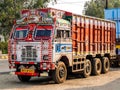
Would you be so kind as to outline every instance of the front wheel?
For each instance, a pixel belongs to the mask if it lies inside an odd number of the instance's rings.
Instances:
[[[18,79],[23,82],[28,82],[31,78],[31,76],[28,76],[18,75]]]
[[[54,83],[59,83],[57,84],[62,83],[66,80],[67,74],[67,70],[65,64],[62,62],[58,62],[58,65],[53,73],[53,77],[52,75],[54,81],[56,82]]]

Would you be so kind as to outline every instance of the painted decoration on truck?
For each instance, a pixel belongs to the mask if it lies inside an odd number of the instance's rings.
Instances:
[[[72,44],[56,44],[55,48],[56,46],[55,50],[56,48],[56,52],[60,53],[61,52],[72,52]]]
[[[71,27],[70,26],[70,22],[66,20],[62,19],[57,19],[56,24],[57,27],[61,28],[70,29]]]
[[[65,12],[61,10],[51,9],[50,8],[50,13],[51,17],[55,18],[53,17],[59,18],[63,18],[65,14]]]
[[[27,17],[30,15],[30,10],[21,10],[20,16],[22,17],[20,18]]]

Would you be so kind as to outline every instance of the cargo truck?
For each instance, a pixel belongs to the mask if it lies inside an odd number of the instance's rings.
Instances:
[[[113,61],[112,65],[116,66],[116,67],[120,66],[120,8],[112,8],[110,9],[106,9],[104,10],[105,14],[105,16],[104,14],[105,19],[111,20],[116,22],[116,59],[117,60]]]
[[[115,43],[116,29],[115,22],[98,18],[86,16],[79,15],[69,12],[51,8],[44,8],[46,9],[26,10],[22,10],[21,13],[21,19],[17,20],[13,26],[12,30],[10,34],[8,48],[9,64],[9,68],[14,68],[16,69],[15,73],[18,77],[19,80],[23,82],[29,81],[31,77],[36,76],[41,76],[44,72],[48,73],[49,76],[52,77],[56,84],[57,83],[62,83],[66,80],[67,76],[71,73],[76,73],[86,78],[92,74],[94,75],[98,75],[102,73],[106,73],[109,71],[110,65],[111,62],[116,59]]]

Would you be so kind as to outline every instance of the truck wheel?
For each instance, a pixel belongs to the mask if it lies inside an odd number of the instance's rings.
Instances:
[[[83,77],[86,78],[90,76],[92,68],[91,65],[91,61],[88,59],[87,58],[85,65],[85,67],[83,73]]]
[[[58,66],[57,67],[53,73],[53,77],[52,75],[54,81],[56,82],[54,83],[60,84],[58,83],[62,83],[66,80],[67,74],[67,70],[65,64],[62,62],[58,62]]]
[[[23,82],[28,82],[31,78],[31,76],[26,76],[18,75],[18,79]]]
[[[103,57],[102,62],[102,73],[107,73],[108,72],[110,67],[110,63],[108,57]]]
[[[101,73],[102,65],[101,60],[99,58],[95,58],[93,61],[93,66],[92,73],[95,75],[99,75]]]

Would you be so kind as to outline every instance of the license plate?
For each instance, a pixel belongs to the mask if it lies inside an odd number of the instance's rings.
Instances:
[[[21,72],[26,73],[34,73],[34,70],[32,69],[21,69]]]

